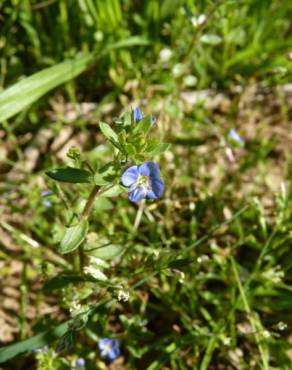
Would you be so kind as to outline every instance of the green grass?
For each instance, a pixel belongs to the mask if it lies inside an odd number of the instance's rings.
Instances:
[[[290,1],[247,0],[243,1],[185,1],[70,0],[46,1],[13,0],[0,3],[0,120],[0,237],[1,289],[0,317],[6,317],[7,326],[0,330],[0,344],[13,346],[0,351],[1,369],[32,369],[45,370],[70,369],[77,357],[85,357],[88,370],[111,368],[108,362],[100,357],[96,344],[100,337],[118,338],[121,344],[121,369],[196,369],[200,370],[235,369],[289,370],[292,366],[291,331],[292,320],[291,253],[292,200],[291,183],[291,95],[286,84],[291,82],[291,25],[292,5]],[[100,120],[111,123],[123,108],[131,106],[133,101],[141,102],[143,110],[159,118],[153,137],[171,143],[171,148],[158,159],[166,185],[166,191],[162,199],[136,207],[124,196],[97,199],[90,217],[90,233],[86,243],[87,247],[107,243],[124,252],[121,257],[107,257],[110,264],[105,271],[111,283],[98,285],[71,274],[77,259],[56,252],[64,227],[72,216],[68,206],[80,213],[91,189],[87,184],[66,184],[61,187],[45,176],[45,171],[72,163],[65,153],[74,145],[80,148],[83,159],[101,167],[113,153],[105,144],[97,124]],[[86,321],[68,331],[69,310],[76,312],[76,302],[89,311]],[[74,342],[73,346],[54,357],[54,351],[65,331],[67,341]],[[236,145],[227,135],[234,126],[244,140],[244,145]],[[121,289],[130,293],[129,302],[116,302],[117,292]],[[31,349],[50,344],[49,353],[32,354]],[[51,188],[55,194],[47,198],[40,198],[41,190]],[[194,97],[193,93],[208,97],[191,104],[186,100]],[[168,60],[162,58],[166,48],[172,52]],[[53,205],[48,208],[43,200],[49,200]]]

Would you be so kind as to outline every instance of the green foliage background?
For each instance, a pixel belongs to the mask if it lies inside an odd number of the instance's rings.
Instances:
[[[292,3],[288,0],[199,1],[181,0],[43,0],[5,0],[0,3],[0,180],[1,276],[3,297],[10,296],[4,288],[12,284],[16,290],[16,310],[1,303],[0,312],[8,313],[17,329],[9,340],[0,337],[3,344],[14,343],[11,347],[0,349],[4,369],[70,369],[78,356],[86,358],[88,369],[104,369],[113,367],[100,357],[96,345],[98,339],[106,336],[117,337],[121,343],[123,369],[291,369],[291,202],[291,101]],[[91,217],[92,235],[88,243],[114,246],[110,250],[125,250],[124,256],[106,256],[112,264],[107,271],[113,285],[120,285],[131,293],[129,303],[118,303],[112,296],[111,287],[100,286],[86,328],[77,332],[73,348],[54,357],[57,338],[68,331],[69,310],[76,300],[85,304],[91,283],[70,275],[74,261],[57,254],[58,241],[70,215],[64,211],[69,203],[77,213],[82,208],[90,190],[86,186],[66,184],[62,190],[50,180],[44,180],[46,170],[70,161],[61,150],[70,139],[82,150],[82,155],[100,167],[112,153],[100,134],[98,121],[110,122],[123,108],[132,106],[133,102],[141,104],[143,110],[158,117],[156,137],[173,145],[160,162],[167,188],[164,198],[156,203],[147,203],[137,227],[137,208],[124,197],[98,199]],[[39,194],[49,186],[53,191],[52,207],[46,208]],[[230,140],[227,132],[235,126],[246,142],[241,146]],[[48,342],[51,347],[48,353],[34,356],[29,351]],[[42,314],[40,307],[44,303],[57,308],[54,314]],[[66,294],[58,289],[74,280]],[[83,111],[84,103],[92,104],[89,115]],[[67,275],[52,281],[64,269]],[[58,145],[53,139],[66,135]],[[28,311],[35,306],[35,315],[31,316]],[[19,351],[26,353],[11,360]],[[20,263],[15,273],[14,260]]]

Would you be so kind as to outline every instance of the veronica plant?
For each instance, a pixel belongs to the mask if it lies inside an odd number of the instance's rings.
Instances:
[[[100,128],[103,134],[113,148],[113,156],[109,162],[101,166],[95,163],[90,163],[86,160],[81,160],[81,155],[76,148],[72,148],[67,154],[73,161],[75,166],[54,169],[46,172],[47,176],[58,182],[82,183],[86,186],[91,185],[92,189],[84,207],[79,216],[75,211],[70,215],[71,221],[64,233],[59,245],[59,252],[63,254],[74,252],[83,242],[88,232],[88,219],[91,213],[96,198],[117,196],[124,192],[128,192],[128,199],[133,202],[138,202],[145,198],[158,199],[164,194],[164,183],[161,176],[158,164],[149,160],[162,153],[170,146],[166,143],[161,143],[157,139],[149,138],[150,131],[156,127],[156,119],[152,116],[144,116],[139,108],[131,112],[124,112],[115,122],[114,128],[104,122],[100,122]]]
[[[68,255],[69,262],[71,254],[72,267],[67,275],[59,274],[47,282],[47,289],[63,288],[63,294],[67,294],[65,288],[74,282],[76,289],[79,282],[99,282],[104,287],[110,287],[108,292],[118,295],[114,291],[120,292],[121,287],[114,278],[109,281],[105,271],[109,265],[107,260],[123,253],[122,249],[105,241],[103,247],[99,249],[97,254],[92,254],[92,250],[86,247],[92,233],[87,237],[90,227],[89,220],[94,205],[98,198],[115,197],[127,192],[129,201],[137,203],[146,198],[153,201],[163,196],[164,184],[158,165],[154,160],[156,156],[168,149],[169,145],[151,137],[157,129],[156,117],[150,116],[144,116],[138,107],[133,111],[125,111],[111,126],[103,122],[99,125],[102,133],[112,148],[112,154],[107,163],[97,163],[88,160],[75,148],[70,149],[67,155],[74,165],[50,170],[46,174],[56,182],[78,184],[78,190],[83,189],[82,194],[88,192],[88,196],[84,203],[82,208],[66,206],[66,213],[68,223],[64,230],[57,248],[60,253]],[[84,326],[92,309],[90,305],[81,304],[77,293],[77,300],[74,294],[75,300],[68,304],[74,321],[70,328],[71,332],[78,330]],[[73,336],[70,332],[65,335],[59,344],[59,348],[70,348]],[[55,186],[52,182],[52,191]],[[94,293],[94,289],[89,291]],[[105,354],[105,349],[101,349]]]

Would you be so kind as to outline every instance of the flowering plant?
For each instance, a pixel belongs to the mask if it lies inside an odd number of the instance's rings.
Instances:
[[[88,191],[87,199],[83,201],[83,207],[67,207],[66,213],[67,225],[63,230],[57,247],[60,254],[65,255],[72,264],[72,268],[49,278],[45,287],[48,291],[62,288],[72,319],[69,329],[63,336],[57,346],[56,352],[71,348],[75,337],[74,333],[84,327],[92,315],[96,312],[98,304],[94,304],[94,297],[100,293],[101,288],[106,290],[116,301],[125,302],[129,299],[129,291],[125,290],[125,277],[121,279],[113,278],[109,279],[106,271],[115,258],[122,256],[125,251],[123,247],[112,243],[106,238],[95,238],[96,234],[89,233],[91,216],[96,204],[100,200],[115,197],[127,191],[130,202],[138,203],[146,198],[153,201],[163,196],[164,185],[158,164],[151,159],[168,149],[169,145],[150,137],[151,131],[157,126],[155,116],[144,116],[138,107],[130,112],[124,112],[115,122],[113,127],[103,122],[99,124],[102,133],[109,143],[111,148],[111,157],[107,163],[99,163],[86,160],[77,148],[71,148],[67,155],[71,162],[69,166],[50,170],[46,172],[47,176],[57,182],[74,184],[82,189],[92,187]],[[120,352],[117,339],[99,339],[98,345],[101,352],[101,356],[112,360],[119,356]],[[83,284],[83,289],[87,287],[85,304],[83,291],[77,288],[79,283]],[[49,192],[44,192],[45,196],[55,190],[53,182]]]

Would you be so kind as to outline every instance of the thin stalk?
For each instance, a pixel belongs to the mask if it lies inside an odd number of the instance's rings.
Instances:
[[[93,207],[94,202],[97,195],[99,191],[100,187],[96,185],[95,185],[92,190],[86,203],[82,213],[81,215],[81,219],[87,219],[89,216]]]
[[[256,321],[252,314],[252,311],[249,305],[248,300],[246,296],[244,288],[240,280],[238,272],[235,261],[234,261],[233,257],[231,257],[231,261],[232,267],[241,297],[243,302],[244,308],[246,312],[249,319],[252,330],[253,331],[256,343],[257,343],[264,370],[269,370],[268,357],[268,356],[266,352],[262,345],[257,328]]]

